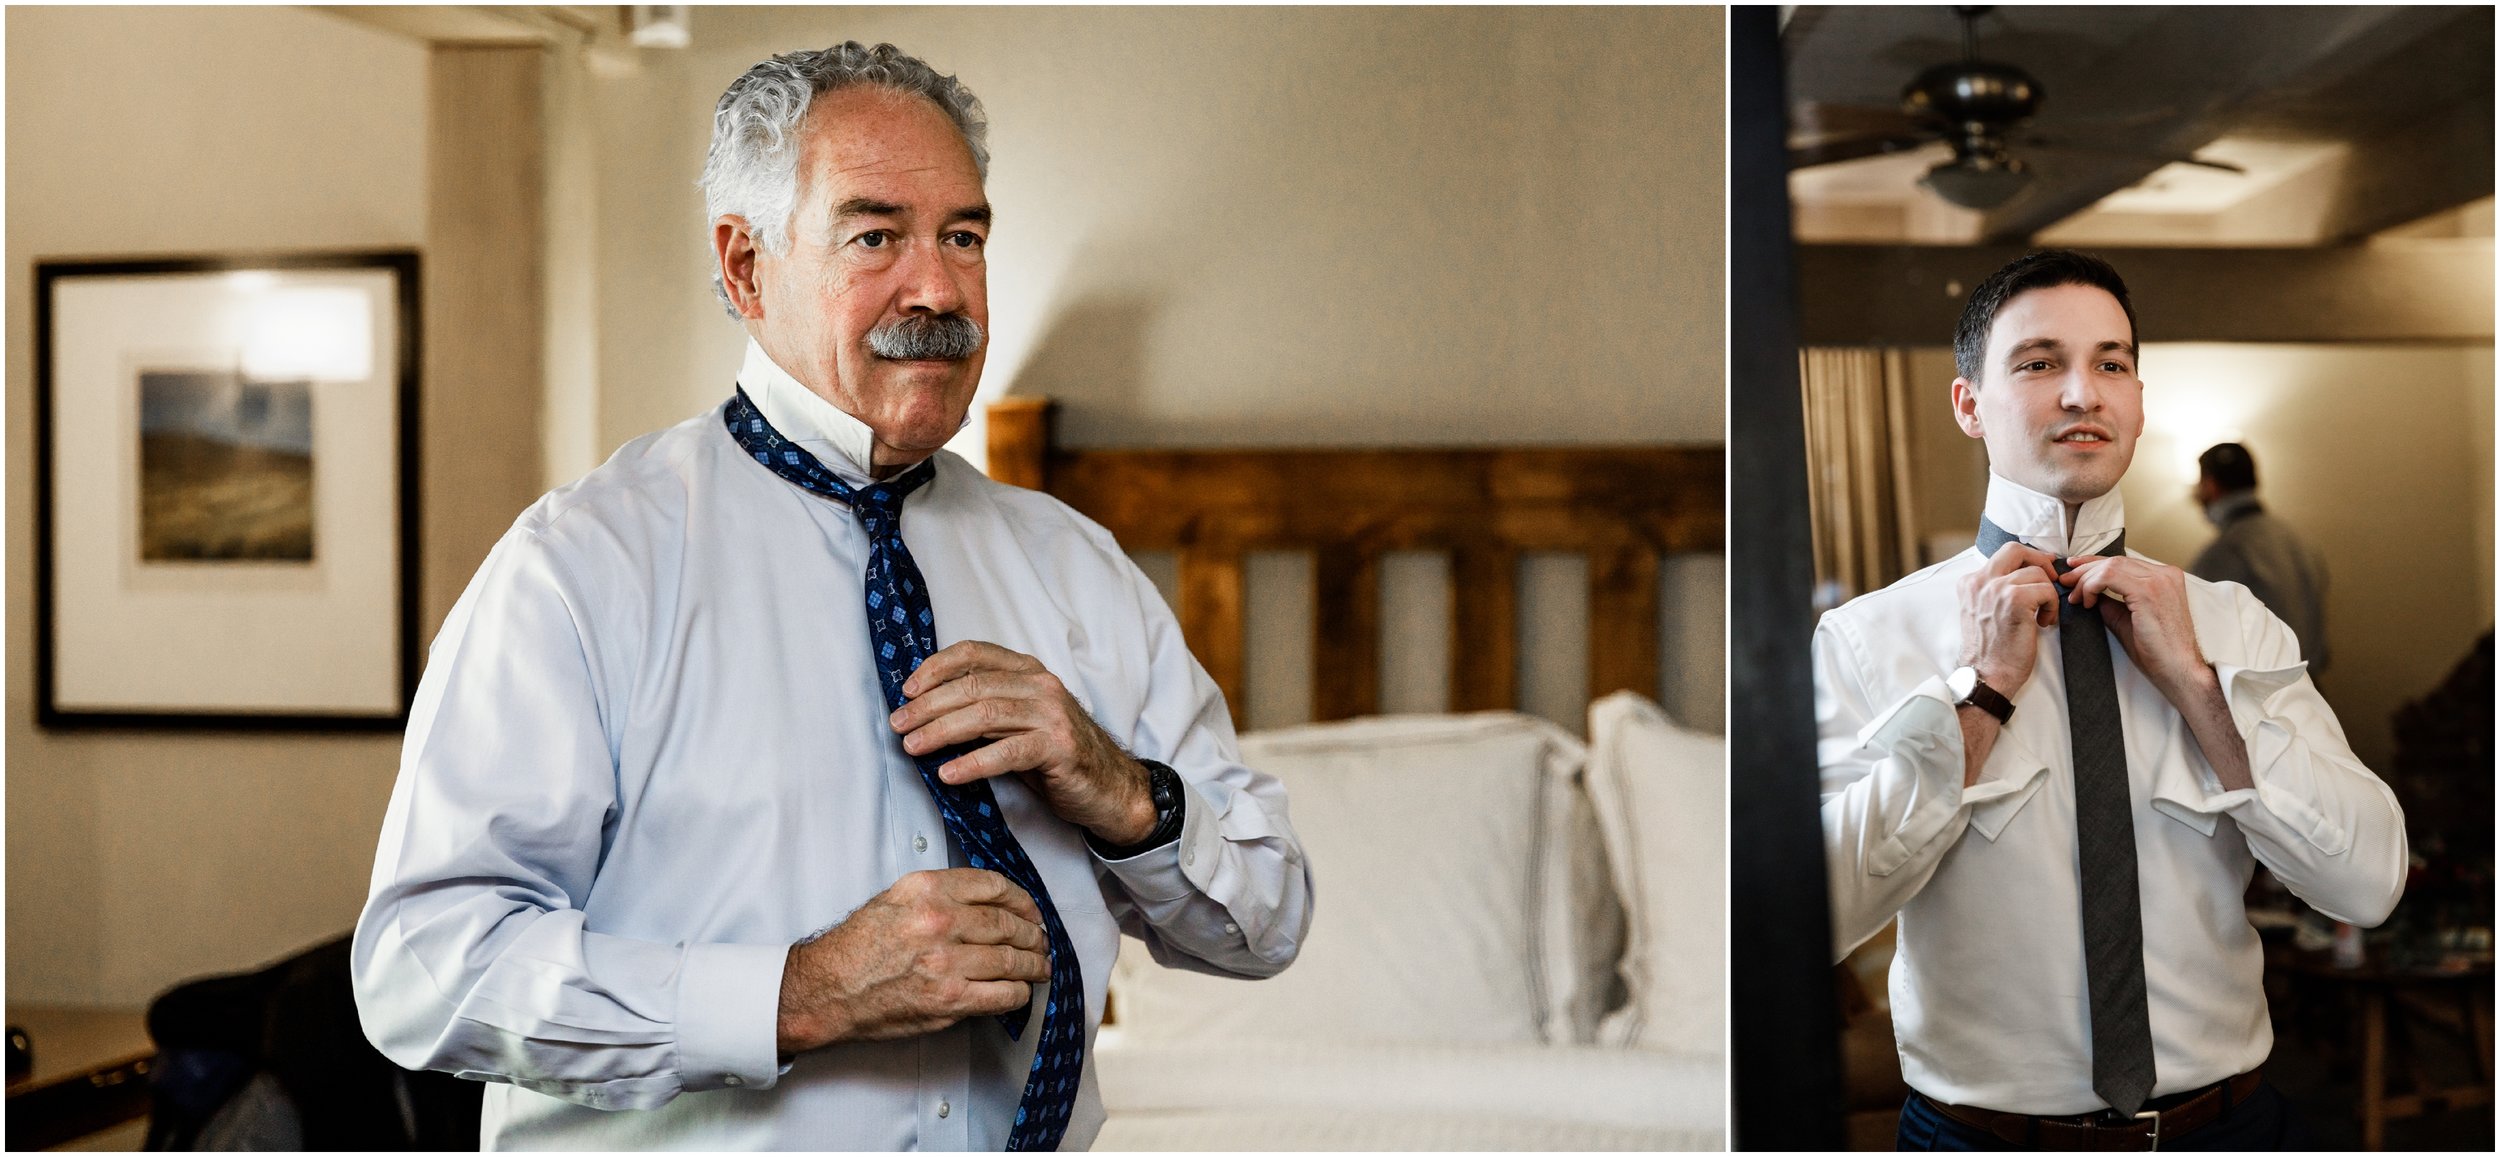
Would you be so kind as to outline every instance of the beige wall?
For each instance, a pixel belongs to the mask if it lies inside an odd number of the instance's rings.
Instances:
[[[418,45],[300,9],[14,8],[6,12],[8,325],[7,993],[9,1001],[133,1005],[188,975],[250,966],[350,928],[361,901],[398,747],[392,736],[328,738],[43,732],[34,728],[31,266],[37,258],[417,245],[424,231],[425,52]]]
[[[761,56],[849,39],[891,41],[964,78],[991,116],[991,197],[1000,214],[989,257],[994,343],[983,393],[1047,393],[1063,399],[1067,439],[1089,445],[1716,441],[1720,440],[1722,16],[1717,8],[1649,9],[701,9],[693,13],[693,50],[644,54],[640,73],[589,82],[599,141],[599,443],[606,449],[717,402],[734,375],[741,335],[711,302],[698,174],[713,104],[727,83]],[[977,459],[978,425],[957,446]]]
[[[2490,533],[2492,351],[2486,346],[2153,344],[2143,351],[2147,431],[2124,487],[2132,547],[2184,565],[2213,535],[2185,492],[2194,480],[2194,456],[2216,441],[2242,440],[2257,458],[2262,499],[2324,554],[2331,576],[2328,617],[2334,663],[2320,683],[2358,753],[2375,767],[2387,767],[2393,750],[2389,718],[2401,704],[2433,688],[2493,621],[2488,550],[2472,557]]]
[[[2147,429],[2124,485],[2132,548],[2184,567],[2212,539],[2213,530],[2185,495],[2195,476],[2194,456],[2216,441],[2242,440],[2258,459],[2263,500],[2324,554],[2331,574],[2328,618],[2334,665],[2320,682],[2357,752],[2375,767],[2387,767],[2393,744],[2388,719],[2401,704],[2432,689],[2493,621],[2492,552],[2493,352],[2489,347],[2347,344],[2152,343],[2142,353]],[[1953,373],[1950,349],[1935,347],[1911,352],[1919,509],[1927,532],[1968,535],[1986,486],[1984,451],[1952,426],[1948,396]]]

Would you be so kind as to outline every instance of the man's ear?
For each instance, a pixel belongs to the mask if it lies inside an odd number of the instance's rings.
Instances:
[[[1977,409],[1979,387],[1967,378],[1957,377],[1952,384],[1952,405],[1957,423],[1968,437],[1976,439],[1985,437]]]
[[[741,319],[754,320],[763,317],[764,305],[756,269],[758,250],[746,219],[736,215],[724,215],[714,219],[712,238],[718,274],[733,307]]]

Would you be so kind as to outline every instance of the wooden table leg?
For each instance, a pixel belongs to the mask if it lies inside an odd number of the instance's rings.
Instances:
[[[2493,1079],[2494,1047],[2492,998],[2488,988],[2467,987],[2464,992],[2479,1075],[2487,1087]]]
[[[2362,1003],[2363,1034],[2362,1099],[2362,1149],[2369,1151],[2382,1151],[2384,1147],[2385,1112],[2385,993],[2375,986],[2364,985],[2359,997]]]

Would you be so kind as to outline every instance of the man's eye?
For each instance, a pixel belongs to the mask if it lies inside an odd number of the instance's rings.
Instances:
[[[948,242],[959,248],[969,249],[982,247],[985,239],[978,234],[967,231],[958,231],[948,235]]]
[[[884,231],[870,231],[859,236],[856,240],[862,247],[872,249],[882,248],[891,240],[890,235]]]
[[[2018,368],[2029,373],[2049,369],[2047,361],[2036,360],[2024,364]]]

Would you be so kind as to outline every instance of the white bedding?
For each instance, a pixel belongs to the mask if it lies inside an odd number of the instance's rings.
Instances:
[[[1438,1044],[1238,1043],[1220,1046],[1133,1043],[1106,1029],[1094,1055],[1108,1120],[1093,1147],[1099,1150],[1380,1150],[1387,1149],[1712,1150],[1724,1148],[1722,1063],[1718,1057],[1587,1046]]]

